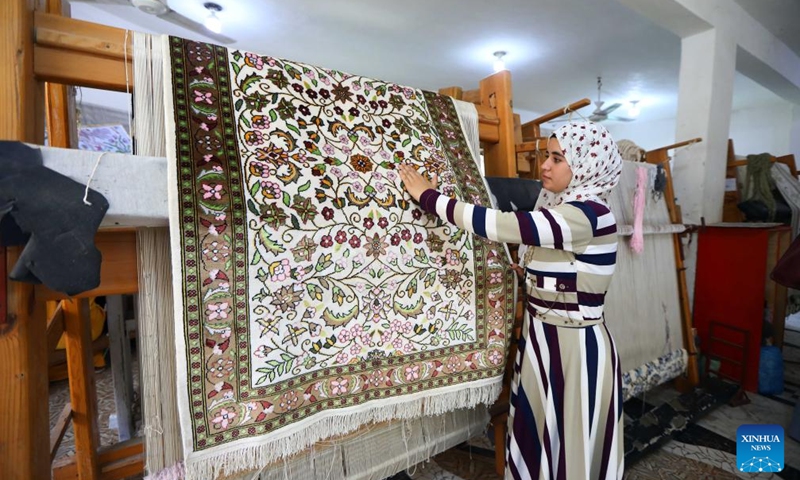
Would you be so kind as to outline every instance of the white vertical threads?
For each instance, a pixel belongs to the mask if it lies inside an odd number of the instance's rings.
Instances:
[[[175,384],[176,386],[175,323],[169,236],[167,228],[139,229],[137,235],[140,281],[138,298],[142,400],[146,446],[146,470],[152,473],[174,468],[183,458],[179,428]],[[166,150],[163,90],[164,74],[161,38],[134,32],[133,72],[135,85],[133,129],[137,155],[165,156]]]

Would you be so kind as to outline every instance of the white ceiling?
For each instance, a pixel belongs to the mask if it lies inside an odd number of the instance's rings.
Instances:
[[[779,39],[800,56],[800,0],[735,0],[747,13],[761,23]]]
[[[641,100],[641,121],[674,117],[677,106],[680,39],[614,0],[405,0],[215,0],[225,8],[219,15],[223,25],[223,33],[238,40],[232,47],[318,65],[430,90],[454,84],[468,89],[477,87],[477,81],[491,73],[494,50],[507,50],[506,63],[513,77],[515,110],[521,113],[524,121],[583,97],[596,98],[596,76],[603,75],[603,101]],[[95,6],[72,2],[73,17],[125,28],[203,39],[198,35],[127,6]],[[733,108],[780,102],[779,98],[738,74]],[[203,0],[168,0],[171,8],[199,22],[204,18]],[[83,98],[88,102],[108,103],[104,98],[87,91]],[[756,4],[764,0],[737,0],[741,5]],[[770,0],[791,3],[798,0]]]

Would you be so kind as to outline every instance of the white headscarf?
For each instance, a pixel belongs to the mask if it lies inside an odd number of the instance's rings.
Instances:
[[[553,134],[558,141],[572,172],[572,179],[564,191],[555,194],[543,188],[535,208],[551,208],[570,201],[586,201],[591,200],[608,206],[608,198],[611,191],[620,181],[622,166],[622,159],[616,144],[604,126],[590,122],[572,122],[559,127]]]
[[[534,210],[542,208],[552,208],[566,202],[592,200],[608,207],[608,198],[611,191],[620,181],[622,166],[622,159],[617,146],[606,129],[601,125],[590,122],[572,122],[559,127],[553,134],[558,141],[573,174],[570,183],[564,191],[557,194],[542,188]],[[524,266],[532,260],[528,255],[528,246],[520,245],[518,255]],[[531,255],[534,249],[530,249]]]

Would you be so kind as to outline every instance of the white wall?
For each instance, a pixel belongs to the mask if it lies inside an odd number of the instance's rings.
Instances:
[[[786,102],[737,109],[732,112],[729,137],[733,139],[736,155],[757,154],[767,152],[778,156],[793,153],[800,160],[800,107]],[[605,124],[615,140],[629,139],[646,150],[652,150],[684,139],[675,139],[675,118],[645,122],[613,123]]]
[[[792,152],[793,106],[787,102],[783,102],[769,105],[739,109],[732,112],[729,136],[733,140],[735,155],[742,155],[766,153],[778,156],[799,152]],[[794,142],[800,141],[796,133]],[[795,118],[794,123],[800,123],[800,119]],[[800,133],[800,128],[795,128],[795,132]]]
[[[664,119],[642,122],[637,121],[626,123],[608,123],[604,124],[611,134],[613,139],[617,141],[625,139],[632,141],[646,150],[653,150],[676,142],[675,137],[675,118]]]

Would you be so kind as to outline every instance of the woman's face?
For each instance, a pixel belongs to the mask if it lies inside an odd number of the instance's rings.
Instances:
[[[545,161],[541,166],[541,179],[544,188],[553,193],[559,193],[566,189],[572,178],[572,171],[567,161],[562,152],[559,142],[554,138],[550,138],[548,142],[548,155]]]

